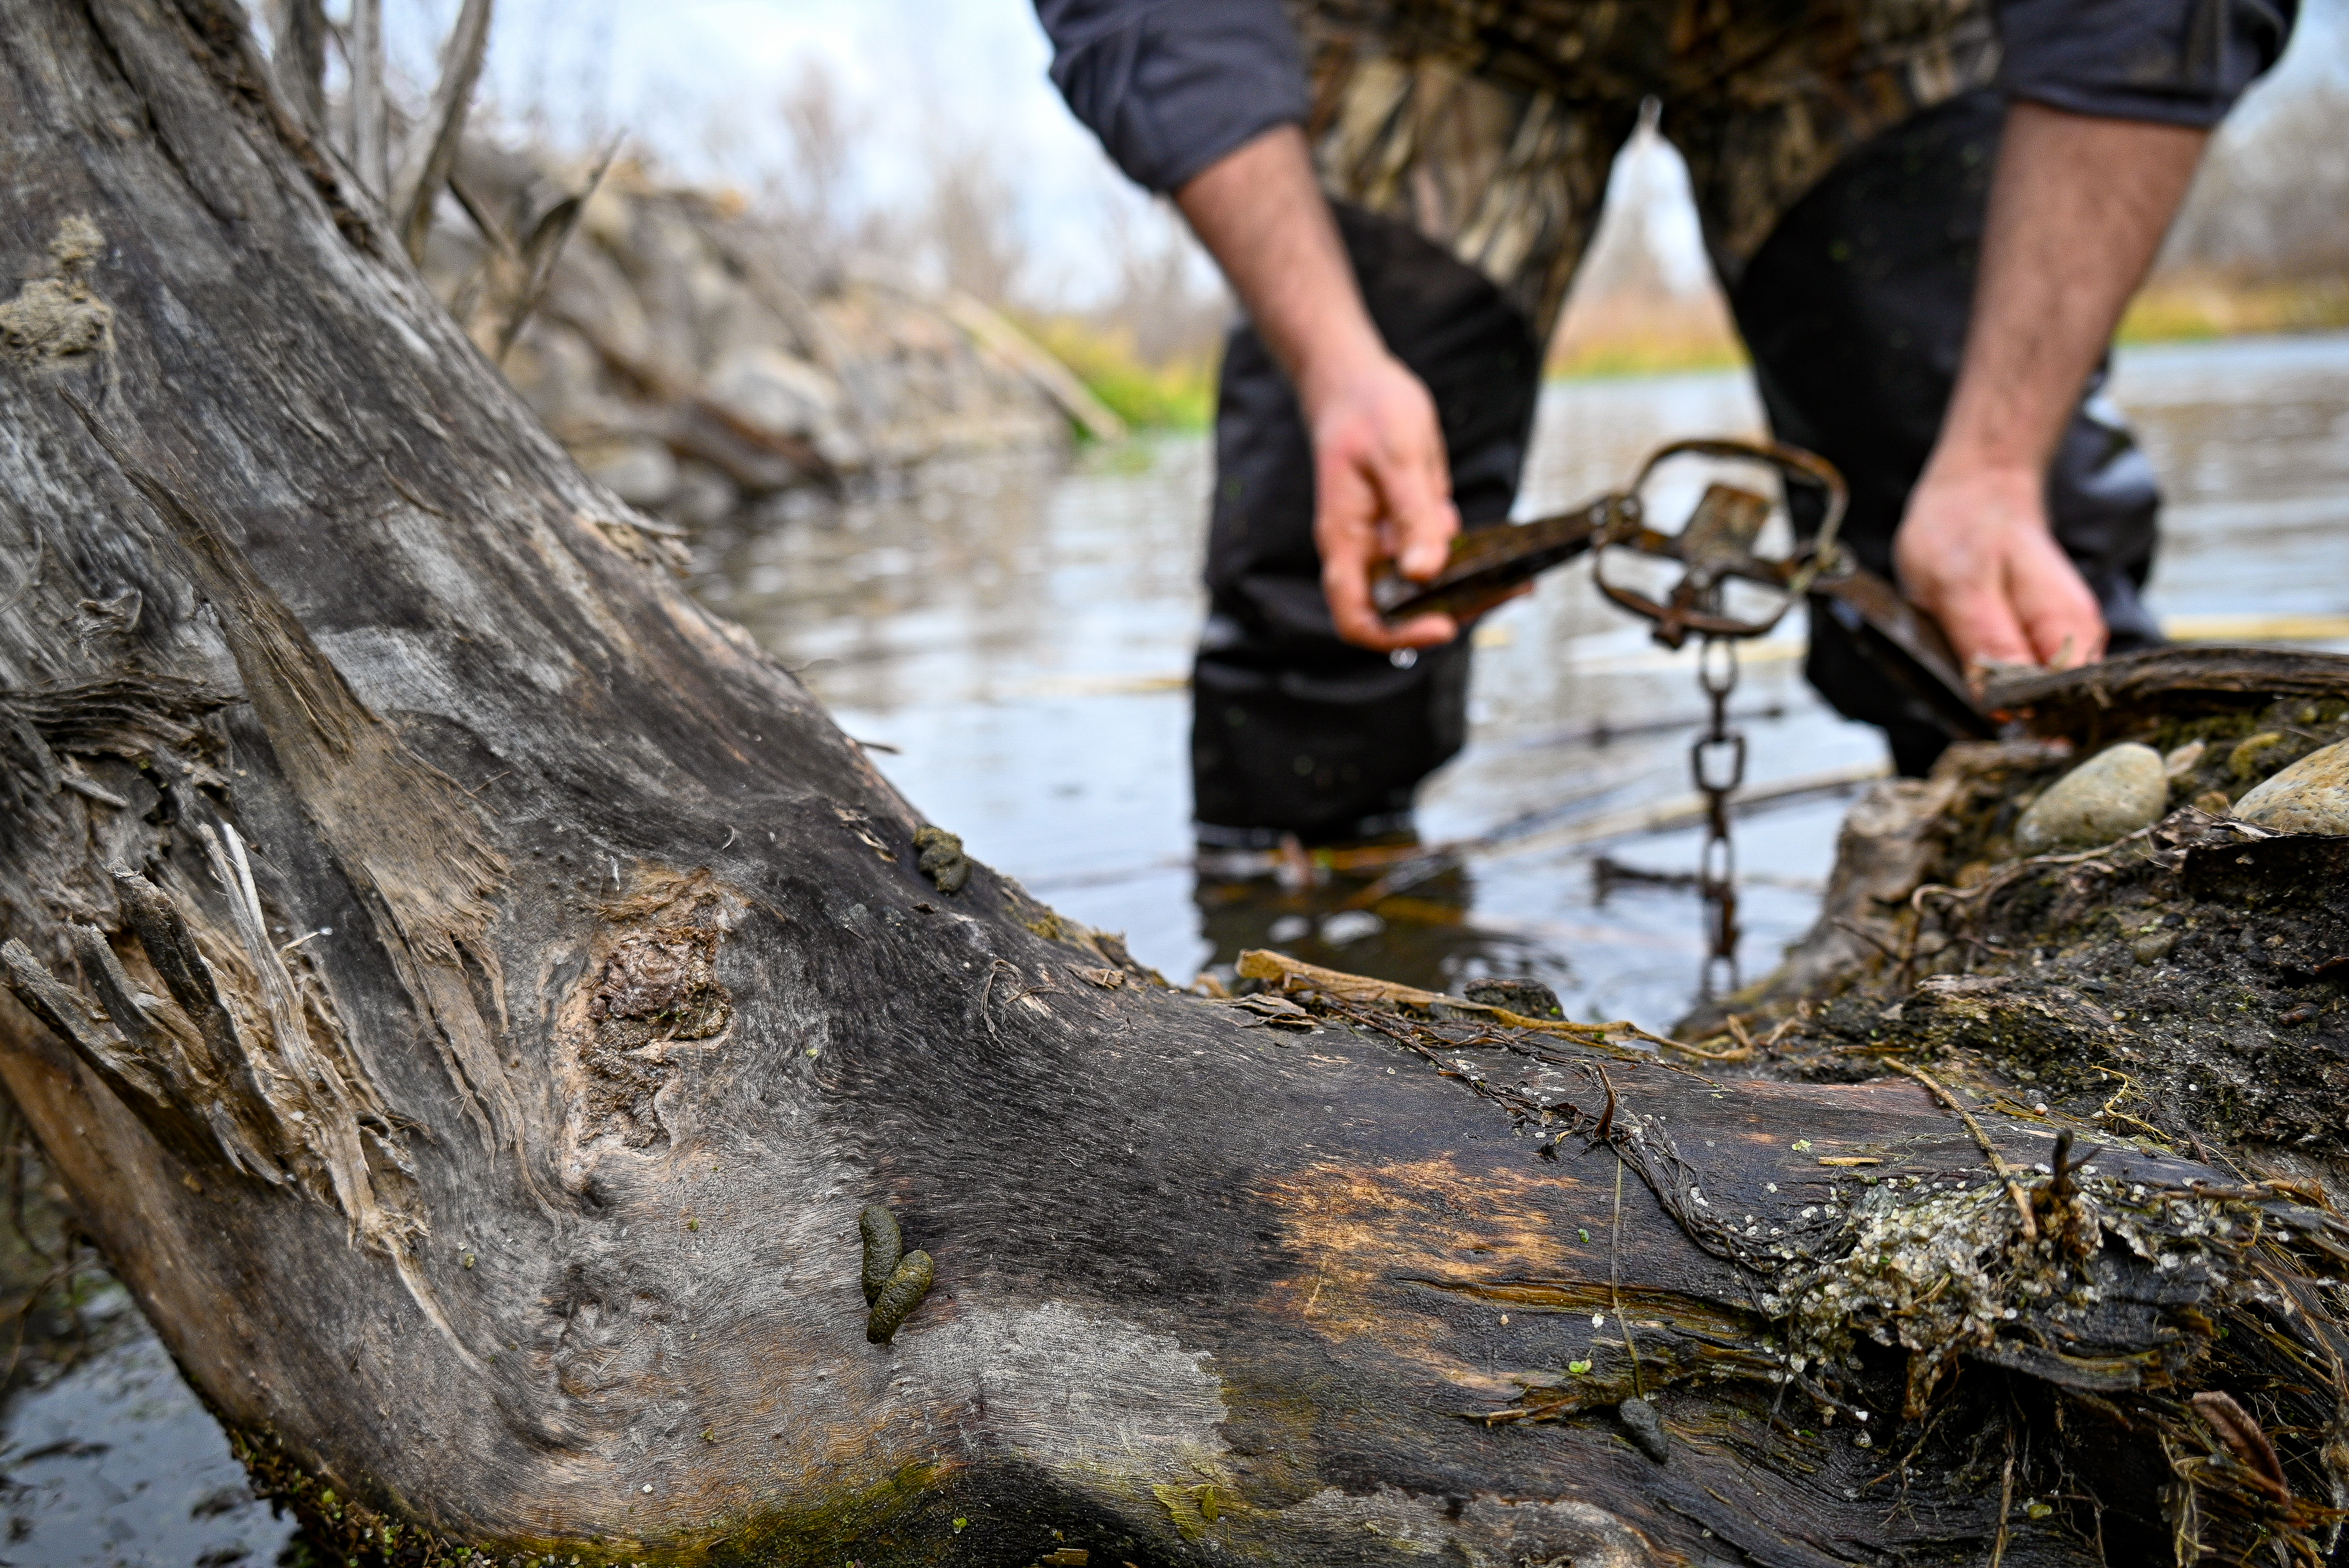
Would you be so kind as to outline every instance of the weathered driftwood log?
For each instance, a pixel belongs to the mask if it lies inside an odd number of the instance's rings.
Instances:
[[[1255,958],[1272,992],[1234,1006],[1157,990],[1114,941],[1069,926],[920,822],[786,674],[682,595],[625,509],[580,477],[421,287],[388,232],[279,106],[224,0],[0,0],[0,121],[9,139],[0,253],[26,283],[0,309],[0,928],[9,984],[0,1069],[115,1265],[265,1484],[302,1509],[323,1549],[408,1562],[540,1551],[591,1562],[1763,1563],[2158,1562],[2199,1551],[2315,1560],[2341,1495],[2344,1227],[2313,1191],[2057,1120],[1951,1097],[1991,1059],[1954,1039],[1935,1068],[1857,1085],[1741,1083],[1665,1060],[1633,1030],[1555,1025]],[[2299,877],[2289,910],[2318,919],[2338,883]]]

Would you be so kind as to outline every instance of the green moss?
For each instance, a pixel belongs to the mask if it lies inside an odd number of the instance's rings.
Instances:
[[[847,1493],[820,1507],[774,1511],[716,1525],[655,1547],[629,1539],[518,1538],[492,1542],[461,1543],[388,1515],[320,1481],[274,1435],[229,1429],[230,1442],[258,1495],[284,1503],[304,1527],[293,1561],[297,1568],[796,1568],[801,1564],[854,1561],[864,1568],[938,1561],[941,1542],[963,1534],[947,1518],[957,1505],[968,1511],[971,1500],[950,1496],[945,1483],[951,1472],[939,1465],[909,1465],[875,1486]]]

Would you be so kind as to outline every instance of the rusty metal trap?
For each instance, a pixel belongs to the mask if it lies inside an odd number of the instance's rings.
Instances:
[[[1674,650],[1698,640],[1698,683],[1708,710],[1703,732],[1691,747],[1691,779],[1706,805],[1705,841],[1694,882],[1705,901],[1708,948],[1701,991],[1708,998],[1736,987],[1737,894],[1731,810],[1747,768],[1747,738],[1729,722],[1729,702],[1738,682],[1737,644],[1769,634],[1802,599],[1852,630],[1864,650],[1953,736],[1984,736],[1993,732],[1940,629],[1838,542],[1849,491],[1839,472],[1825,459],[1783,443],[1696,438],[1671,443],[1647,458],[1630,486],[1550,518],[1467,531],[1456,539],[1444,570],[1423,583],[1390,573],[1374,585],[1373,599],[1391,624],[1432,612],[1470,618],[1497,605],[1543,573],[1587,552],[1594,554],[1593,583],[1610,603],[1650,623],[1655,642]],[[1760,490],[1713,478],[1676,529],[1655,528],[1659,473],[1684,459],[1756,467],[1781,490],[1809,488],[1821,498],[1817,525],[1806,534],[1790,527],[1783,549],[1764,549],[1764,539],[1779,504]]]

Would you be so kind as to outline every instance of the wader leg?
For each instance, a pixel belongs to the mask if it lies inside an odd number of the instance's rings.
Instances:
[[[1833,460],[1852,486],[1842,537],[1868,568],[1890,575],[1892,536],[1940,428],[1962,350],[2004,102],[1996,92],[1980,89],[1920,113],[1850,154],[1785,213],[1740,276],[1732,299],[1775,434]],[[2047,494],[2054,531],[2100,601],[2116,653],[2158,642],[2158,631],[2137,596],[2152,564],[2160,494],[2150,467],[2120,412],[2102,395],[2103,371],[2093,378],[2052,464]],[[1841,714],[1883,727],[1901,773],[1921,776],[1947,744],[1940,728],[1863,655],[1849,631],[1824,613],[1814,616],[1806,675]]]
[[[1470,652],[1466,638],[1403,665],[1338,640],[1323,597],[1312,533],[1314,487],[1311,447],[1289,382],[1249,326],[1233,331],[1222,366],[1216,434],[1216,468],[1206,575],[1211,604],[1193,676],[1195,814],[1203,848],[1268,848],[1288,832],[1309,844],[1373,836],[1407,827],[1415,786],[1463,745]],[[1514,499],[1537,396],[1541,352],[1524,316],[1486,277],[1402,223],[1338,203],[1338,223],[1372,318],[1394,354],[1428,384],[1442,418],[1457,506],[1467,528],[1505,521]]]

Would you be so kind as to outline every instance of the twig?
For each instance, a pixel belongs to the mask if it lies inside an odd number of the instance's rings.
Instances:
[[[1740,1015],[1723,1015],[1728,1037],[1736,1042],[1732,1048],[1716,1050],[1674,1041],[1664,1042],[1667,1047],[1703,1060],[1723,1063],[1739,1063],[1750,1059],[1756,1054],[1757,1047],[1745,1027]],[[1776,1027],[1767,1043],[1774,1044],[1792,1020],[1787,1020]],[[1714,1036],[1708,1042],[1718,1039],[1723,1037]]]
[[[2013,1471],[2013,1435],[2011,1429],[2008,1434],[2008,1451],[2002,1472],[1999,1524],[1989,1568],[2002,1568],[2009,1539],[2008,1523],[2012,1503]]]
[[[1980,903],[1986,909],[1989,896],[2013,884],[2028,872],[2041,867],[2076,866],[2096,861],[2101,870],[2112,871],[2103,857],[2138,840],[2150,837],[2161,825],[2156,822],[2096,849],[2064,854],[2042,854],[2013,861],[1972,887],[1961,889],[1940,883],[1922,883],[1909,896],[1910,908],[1921,918],[1924,912],[1922,900],[1929,894],[1943,896],[1958,903]]]
[[[273,49],[270,59],[271,72],[304,129],[315,138],[322,134],[325,127],[324,77],[328,25],[320,0],[285,0],[272,8]]]
[[[1750,1059],[1754,1053],[1750,1044],[1722,1050],[1708,1049],[1703,1047],[1674,1041],[1666,1041],[1664,1047],[1706,1061],[1720,1063],[1738,1063]],[[1717,1036],[1712,1039],[1725,1037]]]
[[[69,1304],[73,1280],[80,1269],[78,1244],[69,1236],[65,1243],[66,1258],[28,1293],[14,1315],[14,1328],[9,1356],[5,1369],[0,1369],[0,1388],[5,1388],[12,1383],[25,1346],[26,1326],[31,1314],[45,1295],[62,1278]],[[77,1309],[76,1320],[78,1326],[80,1317]]]
[[[492,0],[465,0],[442,52],[441,73],[426,114],[412,131],[388,197],[393,224],[412,263],[422,266],[434,203],[455,165],[463,128],[485,57],[491,21]]]
[[[1951,1090],[1920,1068],[1887,1057],[1883,1064],[1921,1083],[1964,1123],[1997,1175],[2002,1180],[2017,1210],[2024,1242],[2036,1243],[2039,1229],[2028,1200],[2013,1172],[1971,1113],[1966,1109]]]
[[[351,119],[350,158],[361,187],[379,201],[386,197],[388,183],[388,129],[384,94],[384,53],[382,26],[382,0],[353,0],[347,64],[352,77],[347,100]]]
[[[509,262],[517,262],[518,258],[512,241],[481,204],[474,198],[462,181],[452,172],[448,182],[448,189],[476,230],[498,255]]]
[[[1901,954],[1880,939],[1854,922],[1838,916],[1830,919],[1833,925],[1873,945],[1889,959],[1896,963],[1901,962]]]
[[[2142,1128],[2150,1135],[2158,1139],[2165,1136],[2158,1128],[2142,1119],[2118,1111],[2115,1109],[2122,1099],[2137,1089],[2137,1086],[2130,1076],[2115,1069],[2091,1064],[2093,1069],[2111,1078],[2119,1079],[2122,1087],[2104,1103],[2092,1119],[2102,1119],[2112,1122],[2127,1122]]]
[[[1017,978],[1025,978],[1019,967],[998,956],[993,960],[983,985],[978,1006],[982,1020],[986,1025],[990,1036],[999,1040],[1000,1037],[991,1009],[991,992],[997,977],[1002,972],[1009,971]]]
[[[564,199],[541,218],[522,248],[525,272],[523,292],[508,321],[502,326],[495,358],[502,365],[527,323],[545,296],[560,255],[612,165],[624,139],[616,134],[605,150],[579,194]]]
[[[1619,1233],[1625,1159],[1617,1151],[1617,1170],[1615,1175],[1612,1222],[1610,1228],[1610,1303],[1630,1361],[1635,1398],[1643,1398],[1642,1374],[1635,1341],[1620,1305],[1619,1285]],[[1614,1107],[1613,1094],[1610,1084],[1608,1114],[1610,1119]],[[1601,1068],[1602,1083],[1606,1079]]]

